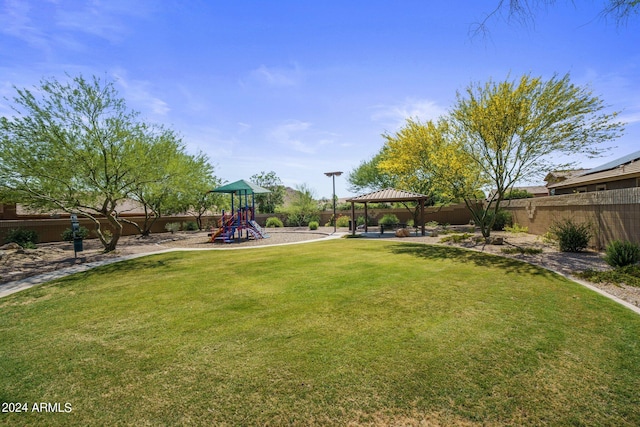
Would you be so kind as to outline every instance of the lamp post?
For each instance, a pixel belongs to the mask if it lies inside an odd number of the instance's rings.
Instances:
[[[325,172],[325,176],[332,177],[333,185],[333,214],[334,230],[334,234],[337,230],[336,207],[335,183],[335,176],[339,176],[343,173],[341,171],[337,171],[335,172]]]

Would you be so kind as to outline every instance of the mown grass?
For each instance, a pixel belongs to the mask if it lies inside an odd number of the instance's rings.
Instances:
[[[177,252],[118,263],[15,294],[0,300],[1,402],[71,402],[71,413],[3,413],[0,422],[10,425],[374,425],[430,423],[444,425],[640,425],[640,344],[640,317],[622,306],[550,272],[513,260],[446,247],[352,239],[302,245],[219,252]]]

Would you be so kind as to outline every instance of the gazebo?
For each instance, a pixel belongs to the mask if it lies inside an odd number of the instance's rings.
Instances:
[[[400,202],[414,201],[420,204],[420,212],[421,232],[422,236],[425,236],[425,200],[429,199],[429,196],[417,193],[388,188],[349,199],[346,201],[351,203],[352,231],[352,235],[355,235],[356,224],[355,211],[355,203],[360,203],[364,204],[365,222],[365,232],[368,231],[366,218],[368,218],[367,213],[367,203]]]

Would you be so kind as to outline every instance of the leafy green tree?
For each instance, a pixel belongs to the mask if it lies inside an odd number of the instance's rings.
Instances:
[[[277,208],[284,204],[284,198],[286,191],[279,177],[275,173],[274,171],[266,172],[263,171],[258,174],[251,176],[250,180],[256,184],[271,191],[270,193],[254,195],[259,213],[275,213]]]
[[[128,109],[124,100],[118,96],[113,83],[94,77],[88,80],[79,75],[65,84],[55,79],[45,80],[34,91],[15,88],[17,93],[13,100],[14,115],[0,118],[0,198],[21,203],[32,209],[45,211],[58,209],[85,217],[93,221],[96,233],[107,252],[115,249],[122,232],[123,222],[120,213],[123,201],[137,194],[150,199],[158,197],[159,189],[147,190],[146,186],[161,183],[169,166],[159,154],[162,144],[176,144],[176,139],[172,132],[141,122],[136,113]],[[100,218],[106,218],[109,224],[109,233],[102,229]]]
[[[395,177],[386,173],[378,166],[384,157],[384,146],[383,149],[369,160],[363,162],[355,169],[349,173],[347,180],[350,185],[350,191],[357,193],[364,193],[376,191],[386,188],[395,188],[397,185]]]
[[[186,213],[194,217],[196,221],[199,231],[204,228],[203,219],[204,216],[214,210],[218,210],[225,207],[228,202],[226,195],[218,193],[212,193],[211,190],[222,185],[222,181],[214,175],[214,169],[205,155],[199,154],[200,155],[190,157],[189,173],[182,175],[183,181],[186,184],[182,199],[182,206],[187,206]]]
[[[436,122],[421,123],[411,120],[395,135],[386,137],[385,158],[379,165],[387,173],[398,177],[399,182],[411,185],[415,182],[426,182],[425,187],[451,200],[459,198],[465,202],[484,237],[488,239],[501,204],[507,192],[520,180],[543,174],[548,170],[568,168],[571,164],[558,164],[558,153],[570,156],[579,153],[597,156],[602,150],[597,146],[620,136],[623,125],[615,121],[616,113],[604,113],[604,102],[586,89],[571,84],[568,76],[553,78],[547,81],[525,75],[518,80],[469,86],[464,94],[458,93],[456,103],[450,114]],[[478,190],[492,190],[489,197],[483,204],[478,202]]]
[[[306,225],[313,220],[317,220],[319,209],[318,203],[315,199],[313,190],[306,184],[302,184],[297,186],[292,198],[288,205],[283,208],[281,211],[287,215],[287,221],[289,225],[302,226]]]
[[[519,80],[470,85],[463,94],[459,93],[449,118],[453,136],[471,166],[479,170],[482,181],[495,190],[480,211],[475,210],[474,217],[484,236],[488,238],[501,203],[507,193],[518,181],[535,176],[543,176],[548,170],[569,168],[572,164],[558,164],[558,155],[571,156],[577,154],[596,156],[603,151],[598,145],[621,136],[623,124],[615,120],[617,113],[606,113],[604,102],[587,89],[571,84],[568,74],[562,77],[555,76],[546,81],[541,78],[524,75]]]
[[[477,196],[480,190],[486,183],[478,168],[472,163],[453,134],[450,124],[446,118],[442,118],[435,122],[431,121],[424,123],[409,118],[404,127],[392,135],[385,135],[384,158],[378,166],[386,173],[397,177],[397,181],[402,188],[407,188],[419,193],[431,196],[432,200],[444,204],[464,200],[470,210],[474,211],[478,209]],[[417,209],[414,209],[414,223],[417,223]]]
[[[171,196],[184,190],[178,185],[183,174],[188,172],[189,165],[185,163],[188,157],[184,152],[184,147],[178,137],[171,131],[161,129],[155,134],[147,134],[146,144],[139,144],[137,156],[139,167],[134,171],[135,175],[129,194],[129,198],[137,202],[142,206],[145,219],[141,225],[122,216],[119,216],[120,220],[135,227],[142,236],[148,236],[153,225],[163,214],[175,212],[166,212],[173,207],[168,206]],[[126,213],[119,209],[118,214]]]

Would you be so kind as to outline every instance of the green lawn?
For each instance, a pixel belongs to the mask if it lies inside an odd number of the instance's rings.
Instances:
[[[70,403],[71,413],[1,413],[0,422],[9,425],[348,425],[417,425],[421,421],[444,425],[640,425],[640,315],[552,273],[513,260],[452,248],[359,239],[346,239],[299,245],[236,251],[176,252],[118,263],[21,292],[0,300],[0,397],[3,402],[26,402],[30,412],[34,402]]]

